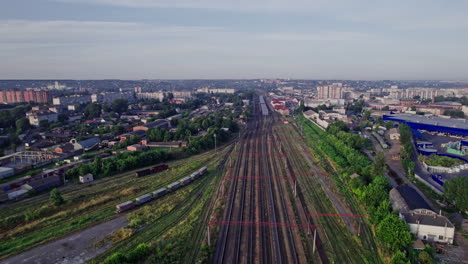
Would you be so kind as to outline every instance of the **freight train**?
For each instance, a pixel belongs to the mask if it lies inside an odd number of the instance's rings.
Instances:
[[[146,176],[147,175],[157,173],[168,169],[170,167],[166,164],[162,164],[148,169],[137,171],[135,174],[136,177]]]
[[[116,213],[121,213],[129,210],[135,207],[143,204],[155,199],[157,199],[163,196],[176,190],[189,184],[195,180],[199,178],[207,172],[207,167],[203,167],[190,175],[170,184],[165,188],[161,188],[151,193],[146,194],[138,197],[134,200],[129,201],[116,205]]]

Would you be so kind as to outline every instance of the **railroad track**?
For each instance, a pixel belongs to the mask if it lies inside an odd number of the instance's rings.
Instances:
[[[280,182],[281,166],[275,155],[269,155],[278,150],[272,140],[274,136],[272,132],[272,116],[265,116],[261,114],[258,107],[258,99],[254,104],[253,117],[242,137],[239,141],[238,158],[233,169],[227,173],[232,180],[227,199],[222,223],[219,232],[213,263],[301,263],[300,259],[305,260],[305,254],[303,245],[296,245],[301,243],[301,237],[299,229],[291,227],[295,222],[294,210],[289,208],[291,201],[286,202],[283,200],[289,197],[285,194],[286,184]],[[263,155],[254,155],[259,153]]]

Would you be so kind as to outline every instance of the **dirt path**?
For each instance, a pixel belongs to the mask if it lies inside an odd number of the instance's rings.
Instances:
[[[67,264],[84,263],[89,260],[104,252],[111,247],[111,243],[106,243],[102,246],[98,248],[94,247],[93,244],[101,240],[109,234],[127,225],[129,223],[125,215],[114,219],[108,222],[103,223],[74,234],[64,238],[35,248],[0,262],[2,264],[13,264],[26,263],[49,264],[56,263]]]

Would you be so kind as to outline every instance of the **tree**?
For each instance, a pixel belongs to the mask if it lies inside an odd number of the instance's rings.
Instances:
[[[369,120],[371,116],[371,111],[367,110],[365,112],[364,110],[363,117],[364,119]]]
[[[101,105],[97,103],[91,103],[86,106],[84,114],[85,116],[85,118],[90,119],[97,117],[99,117],[101,113]]]
[[[61,194],[57,188],[55,188],[51,190],[50,195],[50,199],[56,207],[64,203],[65,202]]]
[[[39,123],[39,127],[42,128],[47,128],[49,124],[48,120],[41,120]]]
[[[444,185],[444,194],[449,202],[454,202],[456,207],[462,211],[468,211],[468,178],[462,177],[458,177],[447,181]]]
[[[419,253],[418,260],[420,264],[430,264],[434,263],[433,259],[429,253],[425,251],[423,251]]]
[[[407,224],[401,219],[397,216],[393,214],[389,214],[386,218],[381,221],[377,227],[376,234],[378,239],[384,247],[392,252],[396,252],[404,249],[410,244],[412,240],[412,236],[409,232],[409,228]]]
[[[410,261],[406,258],[405,254],[401,251],[397,251],[393,256],[391,260],[390,264],[410,264]]]
[[[375,158],[375,161],[373,165],[372,172],[375,175],[373,176],[382,175],[385,173],[386,163],[385,157],[383,152],[378,152]]]
[[[58,121],[62,123],[64,123],[68,121],[69,119],[68,115],[64,114],[59,114],[58,117]]]
[[[112,103],[112,110],[120,114],[128,110],[128,101],[125,99],[115,99]]]
[[[17,120],[15,125],[16,125],[17,134],[20,134],[27,130],[30,126],[28,118],[22,117],[21,118]]]

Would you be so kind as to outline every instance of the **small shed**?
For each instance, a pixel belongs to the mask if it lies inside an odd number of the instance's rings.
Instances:
[[[128,146],[127,149],[129,151],[142,151],[146,148],[145,147],[139,144],[133,144],[135,145]]]
[[[79,179],[80,183],[85,183],[92,182],[94,180],[93,175],[94,174],[89,173],[82,176],[79,176]]]
[[[12,168],[4,167],[0,167],[0,179],[6,178],[11,176],[14,175],[14,169]]]

